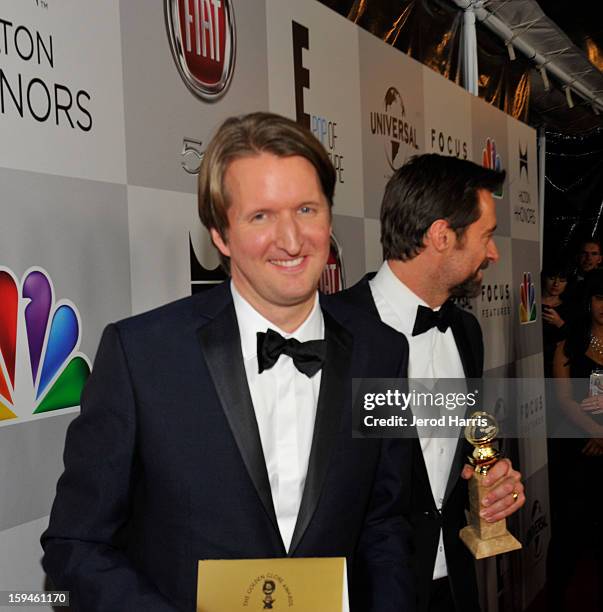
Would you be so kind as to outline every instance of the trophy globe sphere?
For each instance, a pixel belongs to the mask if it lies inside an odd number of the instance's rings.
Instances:
[[[479,410],[471,415],[472,424],[467,425],[465,429],[465,438],[474,446],[480,446],[488,444],[495,439],[499,431],[499,427],[495,418],[490,414]]]

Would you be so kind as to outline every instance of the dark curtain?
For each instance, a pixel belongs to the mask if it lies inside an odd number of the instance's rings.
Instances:
[[[544,230],[544,258],[545,262],[561,256],[568,262],[573,260],[579,242],[586,237],[603,238],[603,130],[599,129],[581,136],[569,136],[550,131],[546,132],[545,201]]]
[[[477,34],[479,77],[479,96],[513,117],[536,126],[545,123],[555,127],[546,133],[547,140],[544,233],[544,248],[545,260],[553,256],[573,257],[577,244],[584,235],[603,236],[602,208],[603,190],[603,129],[599,128],[586,134],[572,135],[577,130],[570,130],[566,113],[563,117],[568,130],[562,134],[552,108],[548,114],[530,106],[534,96],[543,97],[541,78],[531,67],[528,61],[518,53],[515,60],[511,61],[503,44],[478,22]],[[323,4],[456,83],[462,82],[459,52],[462,41],[462,11],[450,2],[441,0],[319,0]],[[578,119],[588,111],[577,107],[572,115],[578,116],[576,127],[582,125]],[[566,108],[564,98],[559,106]]]
[[[391,45],[460,85],[462,81],[459,52],[462,42],[463,12],[450,2],[438,0],[319,0],[319,1]],[[522,121],[527,121],[530,92],[530,66],[526,60],[518,56],[512,63],[505,48],[487,29],[477,23],[477,39],[479,62],[479,96],[508,114]]]

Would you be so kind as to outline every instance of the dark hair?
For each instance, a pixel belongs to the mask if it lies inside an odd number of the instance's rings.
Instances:
[[[381,210],[381,240],[385,259],[408,260],[414,258],[424,247],[424,236],[433,222],[444,218],[460,239],[466,228],[479,218],[478,193],[479,189],[496,190],[504,183],[505,172],[488,169],[466,160],[434,154],[425,154],[413,157],[395,172],[386,185]]]
[[[552,260],[545,263],[542,270],[541,277],[543,283],[545,278],[552,278],[556,277],[568,280],[572,278],[572,266],[569,264],[561,260]]]
[[[236,159],[258,155],[265,152],[281,157],[300,156],[309,161],[316,170],[322,189],[330,207],[332,207],[336,177],[335,171],[326,151],[319,141],[304,127],[287,118],[276,114],[264,112],[257,112],[242,116],[229,118],[224,121],[208,144],[200,168],[198,180],[198,205],[200,219],[207,229],[216,229],[225,240],[228,225],[227,216],[229,197],[224,185],[224,178],[228,165]]]
[[[598,246],[600,254],[603,254],[601,246],[601,242],[598,238],[592,237],[587,235],[581,238],[578,244],[577,254],[579,255],[583,247],[587,244],[594,244]]]
[[[586,289],[586,294],[589,299],[596,295],[599,296],[603,296],[603,269],[594,269],[588,273],[585,277]]]
[[[592,318],[590,307],[590,301],[593,296],[603,296],[603,269],[596,269],[588,273],[584,281],[585,285],[585,289],[582,299],[579,300],[566,334],[566,340],[564,350],[565,354],[570,360],[584,354],[588,348],[590,341]]]

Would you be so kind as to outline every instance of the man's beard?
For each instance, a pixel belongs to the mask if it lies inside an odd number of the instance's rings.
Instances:
[[[490,263],[486,258],[476,271],[469,276],[463,281],[450,289],[450,296],[456,298],[473,298],[478,296],[481,292],[481,288],[482,280],[479,275],[480,271],[486,269]]]

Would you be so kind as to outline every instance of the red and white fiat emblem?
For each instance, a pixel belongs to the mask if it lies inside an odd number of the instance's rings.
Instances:
[[[339,292],[345,288],[345,279],[341,247],[333,234],[331,234],[329,257],[321,275],[319,283],[319,290],[327,295]]]
[[[207,100],[215,99],[224,93],[232,77],[235,62],[236,48],[236,34],[234,16],[231,0],[165,0],[165,9],[166,23],[173,56],[179,72],[185,83],[193,93]]]

